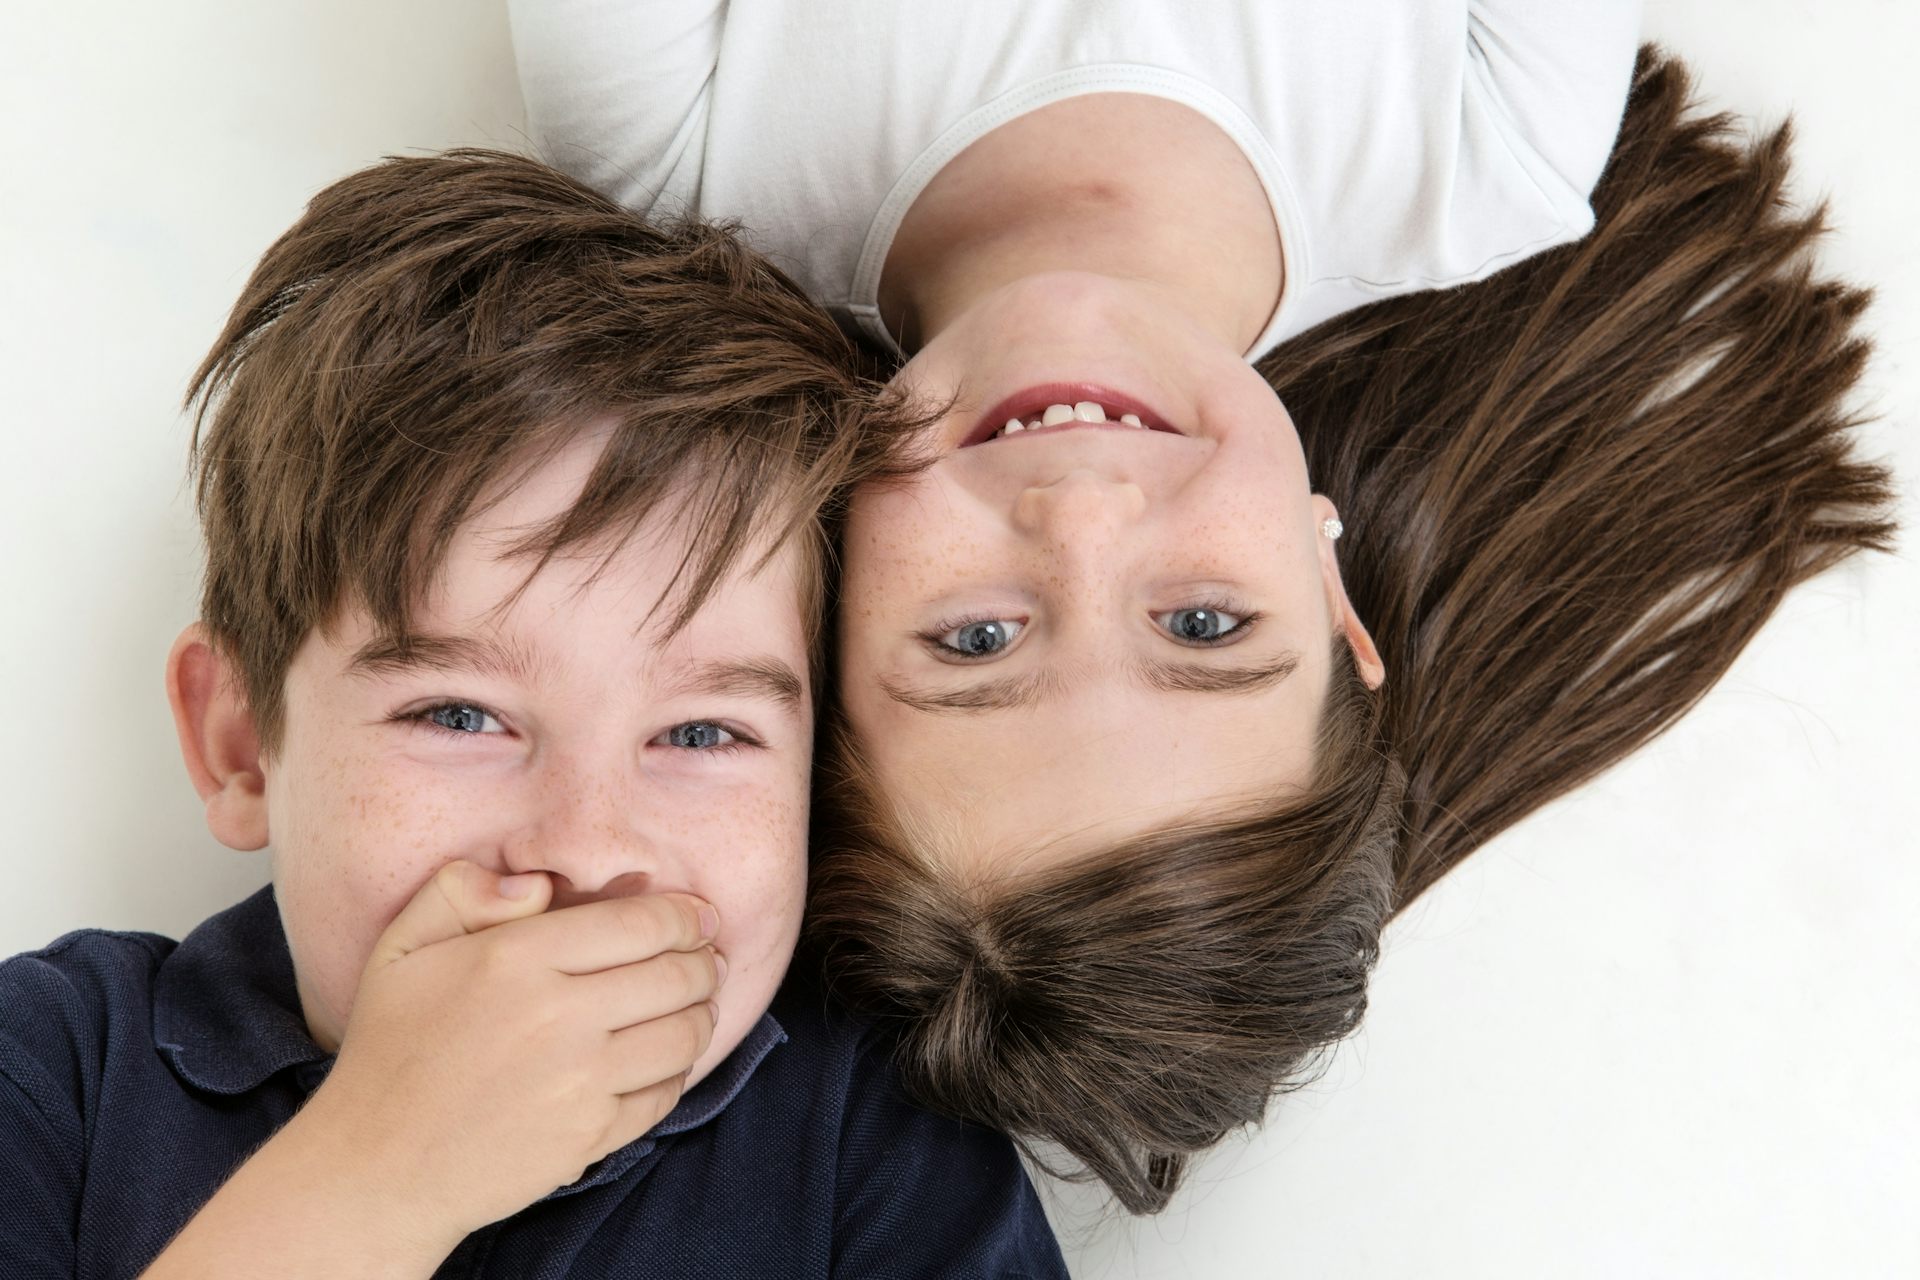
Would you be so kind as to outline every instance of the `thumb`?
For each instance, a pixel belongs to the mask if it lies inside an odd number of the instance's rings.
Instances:
[[[503,876],[467,861],[457,859],[442,866],[415,894],[380,936],[369,958],[368,968],[390,963],[423,947],[545,911],[552,898],[552,879],[542,871]]]

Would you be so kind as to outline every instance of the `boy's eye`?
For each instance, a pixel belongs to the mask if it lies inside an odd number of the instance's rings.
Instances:
[[[505,729],[494,716],[475,704],[447,703],[424,709],[413,717],[443,730],[458,734],[502,733]]]
[[[740,742],[736,735],[715,722],[697,721],[674,726],[663,736],[666,746],[695,751],[711,751],[736,745]]]

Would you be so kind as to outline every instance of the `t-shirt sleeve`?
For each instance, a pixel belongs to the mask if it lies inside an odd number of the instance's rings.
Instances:
[[[1641,0],[1476,0],[1468,6],[1469,67],[1511,126],[1516,137],[1582,197],[1593,190],[1609,154],[1620,124],[1640,35]]]
[[[85,1140],[78,1074],[73,1068],[76,1049],[61,1035],[66,1020],[58,1015],[68,995],[62,976],[52,966],[21,956],[0,965],[0,1103],[0,1276],[25,1280],[74,1276],[76,1267],[76,1233],[82,1187]]]
[[[843,1128],[837,1191],[833,1275],[844,1280],[916,1280],[922,1276],[964,1280],[1006,1277],[1067,1280],[1065,1263],[1034,1190],[1008,1138],[987,1129],[938,1116],[916,1106],[905,1097],[879,1046],[866,1046]]]
[[[717,62],[726,5],[717,0],[509,0],[509,17],[529,128],[540,158],[629,206],[647,212],[665,195],[676,213],[693,212],[706,127],[709,88]]]

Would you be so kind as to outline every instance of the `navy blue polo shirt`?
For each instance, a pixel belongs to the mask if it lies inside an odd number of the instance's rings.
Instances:
[[[875,1038],[795,978],[739,1047],[647,1136],[595,1164],[580,1181],[467,1238],[436,1274],[451,1277],[779,1277],[1065,1277],[1065,1266],[1027,1177],[1005,1137],[925,1112],[906,1101]],[[332,1060],[310,1040],[300,1011],[291,960],[270,888],[207,920],[180,943],[146,933],[73,932],[46,949],[0,962],[0,1278],[136,1277],[247,1155],[273,1134],[324,1078]]]

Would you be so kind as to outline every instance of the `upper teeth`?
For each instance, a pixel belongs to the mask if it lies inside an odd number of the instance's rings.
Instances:
[[[1054,426],[1072,421],[1089,422],[1106,422],[1111,420],[1104,407],[1096,402],[1083,401],[1070,405],[1063,403],[1049,405],[1040,416],[1024,421],[1017,417],[1009,418],[1002,428],[995,433],[995,438],[1045,426]],[[1118,416],[1118,421],[1127,426],[1139,429],[1147,429],[1137,414],[1125,413]]]

